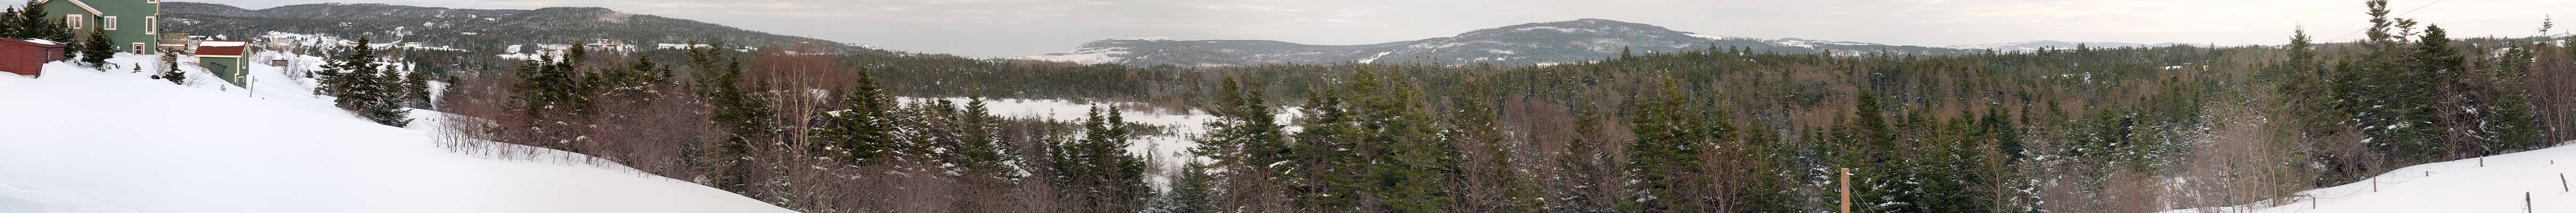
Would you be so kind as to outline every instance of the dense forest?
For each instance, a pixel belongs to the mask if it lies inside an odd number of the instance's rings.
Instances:
[[[713,48],[590,53],[581,49],[534,60],[482,60],[436,52],[400,53],[430,66],[409,79],[444,79],[447,90],[432,107],[465,120],[441,122],[453,149],[480,150],[472,141],[501,142],[583,153],[649,173],[699,183],[793,209],[817,212],[1828,212],[1849,205],[1861,212],[2136,212],[2255,204],[2302,197],[2301,190],[2349,183],[2402,166],[2552,147],[2576,138],[2576,38],[2451,38],[2439,25],[2389,17],[2385,1],[2373,0],[2362,39],[2320,44],[2304,31],[2278,46],[2059,49],[1955,55],[1867,55],[1779,54],[1731,47],[1672,53],[1625,53],[1593,63],[1535,66],[1480,64],[1289,64],[1225,67],[1087,65],[910,54],[811,54],[813,46],[774,46],[752,51]],[[1154,156],[1129,150],[1142,135],[1176,134],[1123,120],[1120,112],[1139,108],[1203,111],[1216,117],[1185,156]],[[998,117],[981,101],[994,98],[1063,99],[1103,102],[1079,120]],[[1847,183],[1855,196],[1845,204],[1837,190]],[[975,97],[963,102],[899,97]],[[1840,182],[1840,169],[1850,169],[1850,183]]]

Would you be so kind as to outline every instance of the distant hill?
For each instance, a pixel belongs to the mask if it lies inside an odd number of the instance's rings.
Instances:
[[[819,47],[843,51],[882,51],[859,46],[811,38],[773,34],[690,20],[620,12],[604,8],[588,7],[558,7],[527,10],[493,9],[461,9],[375,4],[303,4],[253,10],[218,4],[183,2],[165,2],[163,28],[169,32],[184,32],[210,36],[219,35],[235,39],[264,34],[269,31],[354,38],[363,35],[378,43],[397,42],[421,42],[434,46],[448,46],[480,52],[496,51],[506,45],[532,43],[585,43],[603,39],[619,40],[649,48],[653,43],[685,43],[691,41],[721,41],[737,46],[793,45],[811,43]]]
[[[1348,63],[1420,62],[1454,64],[1490,63],[1500,65],[1523,65],[1593,61],[1617,55],[1624,49],[1633,53],[1668,52],[1736,47],[1750,48],[1756,51],[1806,54],[1829,52],[1839,55],[1857,55],[1883,51],[1904,54],[1971,54],[1975,50],[1789,38],[1769,39],[1724,36],[1678,31],[1652,25],[1601,19],[1581,19],[1569,21],[1523,24],[1471,31],[1454,36],[1362,45],[1314,45],[1262,40],[1175,40],[1157,37],[1120,37],[1089,42],[1072,51],[1016,58],[1094,64],[1217,66],[1277,63]]]

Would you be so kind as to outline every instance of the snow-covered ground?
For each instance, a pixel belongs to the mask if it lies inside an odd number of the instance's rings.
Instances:
[[[1193,109],[1186,112],[1174,112],[1133,108],[1123,108],[1121,116],[1124,121],[1162,127],[1170,130],[1168,135],[1142,136],[1129,147],[1130,153],[1148,153],[1165,161],[1159,166],[1169,169],[1179,169],[1184,162],[1175,158],[1186,155],[1189,149],[1198,145],[1193,139],[1206,132],[1205,123],[1217,118],[1203,111]],[[992,114],[1006,118],[1047,119],[1066,121],[1084,119],[1092,106],[1123,105],[1136,103],[1116,102],[1100,102],[1082,103],[1066,100],[1040,99],[989,99],[985,104]],[[1278,113],[1274,118],[1282,125],[1291,125],[1289,121],[1300,115],[1293,110],[1273,108]],[[1147,174],[1155,187],[1162,187],[1168,180],[1158,174]],[[928,98],[901,97],[897,100],[907,103],[921,101]],[[969,99],[960,97],[942,98],[962,105]],[[1196,157],[1189,157],[1193,160],[1203,160]]]
[[[2530,212],[2576,212],[2576,193],[2567,192],[2567,173],[2576,173],[2576,147],[2558,147],[2538,150],[2484,157],[2483,168],[2477,158],[2410,166],[2379,175],[2374,179],[2338,186],[2305,191],[2300,193],[2314,198],[2292,198],[2281,205],[2171,210],[2166,213],[2219,212],[2257,212],[2266,213],[2321,212],[2524,212],[2527,192]],[[2375,192],[2372,182],[2377,182]]]
[[[104,72],[63,63],[51,63],[41,78],[0,74],[0,124],[0,212],[786,212],[790,211],[702,185],[640,173],[623,167],[493,159],[452,152],[435,144],[423,128],[436,126],[438,112],[416,111],[414,128],[382,126],[354,117],[329,105],[328,99],[311,96],[305,82],[287,79],[277,67],[251,66],[256,93],[220,83],[204,71],[183,65],[197,83],[182,86],[119,68]],[[126,55],[111,61],[122,64],[154,64],[159,58]],[[576,154],[555,152],[568,158],[584,158]]]

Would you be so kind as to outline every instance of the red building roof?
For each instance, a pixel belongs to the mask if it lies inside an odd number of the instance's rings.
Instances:
[[[241,56],[246,53],[244,44],[247,41],[203,41],[196,51],[197,55],[237,56]]]

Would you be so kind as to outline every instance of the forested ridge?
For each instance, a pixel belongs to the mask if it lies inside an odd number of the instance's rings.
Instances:
[[[2388,17],[2385,1],[2368,1],[2371,27],[2360,40],[2320,43],[2303,30],[2286,45],[2233,47],[2079,48],[1940,56],[1783,54],[1728,47],[1676,53],[1628,53],[1591,63],[1538,66],[1475,64],[1285,64],[1227,67],[1134,67],[902,54],[798,54],[796,45],[742,53],[721,47],[594,54],[580,51],[538,60],[489,62],[495,70],[458,66],[436,110],[469,117],[469,122],[443,122],[451,139],[496,141],[584,153],[655,174],[700,183],[793,209],[820,212],[1829,212],[1839,207],[1837,169],[1853,169],[1854,208],[1864,212],[2150,212],[2168,209],[2243,205],[2296,196],[2299,190],[2347,183],[2407,165],[2551,147],[2576,138],[2576,52],[2565,37],[2452,39],[2438,24]],[[1214,116],[1185,157],[1131,152],[1139,136],[1176,134],[1122,120],[1120,112],[1136,109],[1198,110]],[[1104,103],[1077,120],[998,117],[982,101],[994,98],[1069,99]],[[974,97],[965,102],[897,97]]]

